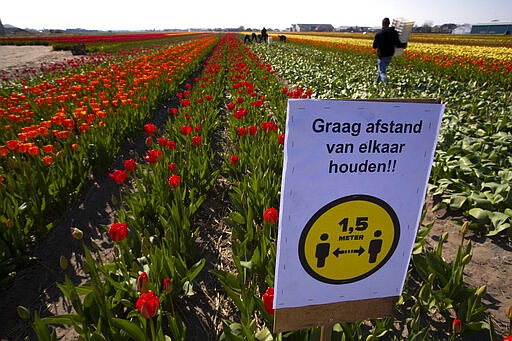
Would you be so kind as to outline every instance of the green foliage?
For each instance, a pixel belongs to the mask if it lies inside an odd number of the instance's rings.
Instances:
[[[274,335],[272,312],[266,311],[261,294],[274,285],[276,226],[264,220],[265,209],[279,207],[283,154],[277,137],[284,132],[287,91],[281,90],[285,80],[297,96],[307,95],[306,88],[315,98],[337,98],[416,97],[441,98],[449,107],[443,123],[430,186],[433,194],[445,206],[462,212],[472,219],[471,228],[487,234],[500,234],[510,232],[510,140],[506,91],[488,83],[495,91],[485,91],[483,83],[462,83],[458,78],[440,77],[441,72],[398,59],[392,68],[394,86],[376,93],[373,86],[374,64],[373,57],[351,51],[329,50],[298,44],[254,44],[249,48],[231,36],[226,36],[213,51],[196,86],[179,93],[191,103],[181,105],[158,136],[175,143],[175,149],[154,144],[150,147],[162,151],[162,157],[155,163],[138,162],[137,169],[129,175],[130,185],[120,185],[122,209],[118,213],[119,221],[128,223],[129,233],[125,240],[116,242],[113,262],[96,261],[84,247],[84,268],[90,280],[77,288],[68,278],[59,287],[74,309],[75,313],[41,319],[35,313],[30,323],[40,338],[46,340],[55,339],[55,335],[47,326],[55,324],[71,325],[84,339],[186,339],[186,329],[176,305],[188,303],[187,298],[194,293],[194,282],[204,269],[207,260],[197,257],[195,247],[198,231],[193,225],[194,218],[212,186],[221,176],[230,186],[231,212],[226,222],[231,230],[233,270],[212,270],[224,289],[225,294],[237,308],[236,313],[222,321],[221,340],[320,340],[318,327]],[[472,257],[472,244],[463,238],[452,262],[446,261],[443,255],[444,235],[433,250],[428,249],[425,239],[434,225],[419,226],[413,251],[411,267],[407,277],[408,284],[396,307],[408,316],[405,324],[410,340],[431,340],[451,336],[450,323],[454,316],[462,320],[463,334],[494,328],[485,319],[486,306],[481,300],[486,288],[471,289],[464,282],[464,269]],[[120,109],[115,120],[119,125],[92,138],[80,159],[95,160],[102,166],[123,140],[117,136],[131,127],[136,131],[143,121]],[[335,324],[333,331],[334,340],[352,340],[399,339],[392,317],[369,321]],[[138,275],[143,271],[147,273],[151,290],[158,295],[160,305],[156,316],[145,320],[136,308]],[[177,92],[175,85],[162,90],[152,83],[147,87],[155,89],[148,104],[141,103],[140,111],[150,110],[167,91]],[[10,195],[15,219],[31,206],[21,197]],[[171,172],[168,167],[171,162],[176,166],[175,174],[180,176],[181,184],[172,189],[167,182]],[[239,134],[239,128],[256,127],[256,134]],[[201,127],[189,135],[180,131],[184,126]],[[435,330],[431,325],[442,316],[442,330]],[[166,277],[172,280],[172,289],[164,290],[163,281]],[[195,145],[190,136],[201,136],[202,145]],[[236,109],[246,109],[244,117],[235,117]],[[219,130],[224,133],[222,142],[217,141]],[[275,129],[262,130],[270,122]],[[232,155],[238,156],[238,162],[229,161]]]

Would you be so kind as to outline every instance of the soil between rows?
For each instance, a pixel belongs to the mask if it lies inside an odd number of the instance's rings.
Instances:
[[[73,282],[80,283],[87,279],[81,268],[82,248],[80,242],[71,238],[70,227],[78,227],[84,231],[85,236],[101,246],[101,257],[109,259],[113,247],[104,228],[114,222],[117,208],[112,199],[117,195],[117,185],[105,174],[97,179],[91,179],[90,190],[66,212],[60,224],[32,248],[31,255],[37,260],[18,272],[15,279],[6,290],[0,292],[0,339],[5,340],[18,340],[27,336],[31,339],[36,339],[24,322],[17,317],[17,305],[22,305],[44,316],[71,312],[72,308],[64,300],[55,283],[63,283],[64,275],[58,264],[61,255],[68,259]],[[227,300],[217,280],[207,270],[213,267],[230,268],[230,232],[222,219],[229,214],[228,183],[221,179],[215,185],[208,200],[202,206],[195,223],[202,231],[198,239],[200,254],[207,259],[206,271],[196,280],[197,295],[192,298],[195,305],[183,308],[190,340],[216,340],[221,330],[221,319],[229,318],[234,309],[232,303]],[[498,239],[483,238],[473,235],[465,238],[473,244],[473,256],[464,273],[466,283],[474,288],[487,284],[487,294],[484,301],[491,305],[489,312],[499,335],[506,335],[508,324],[505,309],[512,305],[512,291],[509,284],[512,274],[512,246]],[[11,72],[17,68],[37,67],[42,63],[58,62],[71,57],[70,53],[53,52],[51,48],[38,46],[24,46],[20,49],[12,46],[0,46],[0,72],[4,70]],[[442,253],[447,260],[451,260],[457,251],[461,238],[458,228],[457,218],[444,211],[432,212],[433,200],[429,197],[427,201],[427,213],[424,224],[434,222],[434,227],[428,237],[428,245],[434,248],[444,231],[450,235]],[[144,153],[144,135],[133,139],[113,162],[111,169],[119,168],[124,159]],[[167,103],[156,113],[153,123],[160,127],[164,124],[166,109],[173,103]],[[58,333],[63,340],[75,339],[74,330],[59,328]]]

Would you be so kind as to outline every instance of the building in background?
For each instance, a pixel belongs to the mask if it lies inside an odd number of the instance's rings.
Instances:
[[[504,22],[494,21],[489,23],[481,23],[472,25],[471,34],[485,34],[508,35],[512,34],[512,22]]]
[[[329,24],[292,24],[291,31],[294,32],[332,32],[335,30],[334,29],[333,25]]]

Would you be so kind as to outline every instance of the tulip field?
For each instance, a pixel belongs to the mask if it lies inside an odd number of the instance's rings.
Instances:
[[[468,235],[496,239],[509,246],[512,235],[512,43],[511,37],[414,36],[402,56],[394,58],[389,68],[390,87],[376,87],[376,59],[371,35],[287,34],[287,42],[244,44],[241,34],[175,34],[165,35],[70,37],[57,42],[42,38],[35,42],[53,45],[86,44],[91,56],[79,63],[4,76],[0,81],[0,288],[7,291],[18,270],[30,263],[29,249],[57,226],[67,208],[91,188],[91,179],[106,173],[119,191],[119,208],[111,225],[104,227],[104,233],[112,244],[112,258],[100,257],[103,245],[91,245],[87,232],[73,226],[68,233],[83,245],[82,267],[88,278],[80,285],[68,276],[57,286],[73,311],[48,317],[21,305],[16,310],[22,324],[41,340],[56,340],[63,325],[84,340],[191,340],[199,326],[188,323],[198,289],[198,279],[207,271],[217,280],[221,295],[231,308],[229,316],[223,316],[215,326],[210,320],[201,340],[320,340],[320,328],[274,333],[272,304],[287,101],[291,98],[342,99],[438,99],[446,105],[429,183],[429,193],[438,209],[446,209],[459,219],[461,240],[453,260],[447,261],[442,253],[448,230],[432,249],[425,241],[434,224],[420,224],[403,293],[396,304],[397,317],[335,324],[332,340],[454,340],[475,335],[491,340],[505,339],[510,331],[497,328],[484,301],[486,285],[471,287],[464,282],[464,268],[472,261],[472,242]],[[206,226],[200,223],[213,200],[207,231],[214,231],[217,218],[228,228],[229,250],[228,264],[213,264],[197,247]],[[143,136],[146,151],[113,168],[113,160],[133,136]],[[166,108],[166,121],[161,126],[150,122],[153,114],[172,98],[174,105]],[[215,196],[221,186],[227,188],[226,199]],[[70,261],[63,257],[59,267],[66,273]]]

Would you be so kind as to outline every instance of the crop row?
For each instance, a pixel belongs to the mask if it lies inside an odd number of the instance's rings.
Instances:
[[[119,151],[127,137],[141,129],[141,123],[148,118],[155,106],[164,96],[176,92],[178,84],[188,77],[197,67],[200,61],[213,46],[217,38],[211,37],[191,41],[161,50],[155,50],[82,73],[75,73],[22,87],[0,97],[0,118],[3,128],[0,138],[0,205],[2,213],[0,217],[0,271],[5,281],[23,258],[29,238],[43,236],[58,220],[60,212],[88,186],[90,175],[97,175],[105,171],[111,160]]]
[[[77,287],[68,279],[59,287],[75,310],[71,314],[41,318],[20,306],[20,315],[27,319],[42,341],[56,339],[55,330],[46,327],[61,324],[71,325],[84,339],[127,339],[144,340],[187,339],[187,326],[183,321],[183,305],[194,311],[190,297],[207,261],[196,252],[199,227],[194,225],[194,217],[207,198],[211,188],[221,181],[229,184],[229,216],[225,220],[231,232],[231,268],[214,264],[213,272],[236,309],[232,315],[223,320],[220,339],[235,340],[310,339],[318,337],[318,328],[272,334],[273,312],[272,304],[279,198],[281,181],[286,104],[288,98],[327,97],[373,98],[377,96],[373,88],[371,59],[341,51],[330,52],[300,45],[284,44],[246,46],[233,35],[225,35],[204,64],[203,73],[183,91],[176,94],[181,105],[170,109],[170,117],[163,129],[141,122],[147,142],[147,151],[135,159],[125,160],[123,169],[113,170],[111,178],[120,185],[123,207],[117,214],[118,221],[110,226],[108,233],[114,244],[115,261],[95,260],[85,246],[84,269],[89,276],[88,282]],[[492,328],[485,320],[485,306],[480,302],[486,288],[468,288],[463,282],[463,271],[472,256],[471,244],[462,239],[455,261],[448,263],[443,259],[442,249],[447,233],[432,252],[424,248],[425,238],[432,225],[419,228],[407,287],[396,307],[409,318],[400,327],[413,338],[430,339]],[[362,340],[386,336],[393,340],[393,318],[336,324],[333,335],[338,338]],[[434,331],[428,326],[435,316],[442,316],[442,330]],[[404,88],[390,89],[384,91],[384,96],[403,94]],[[340,63],[332,74],[321,74],[331,66],[330,59]],[[75,238],[84,237],[80,231],[74,230]],[[335,84],[326,84],[324,79],[331,79]],[[63,259],[61,266],[65,269],[68,263]]]
[[[336,44],[324,44],[322,49],[314,48],[309,44],[299,44],[290,44],[274,49],[261,45],[253,45],[253,49],[270,63],[281,77],[293,84],[312,89],[315,98],[336,98],[369,99],[380,97],[401,98],[436,98],[446,105],[431,177],[430,191],[439,201],[439,205],[458,211],[471,219],[471,228],[486,235],[509,234],[512,220],[512,161],[510,146],[512,141],[511,102],[511,75],[489,74],[477,67],[468,73],[467,67],[434,63],[426,66],[422,58],[399,57],[394,60],[391,67],[391,87],[382,89],[375,89],[375,56],[363,50],[351,48],[341,48]]]

